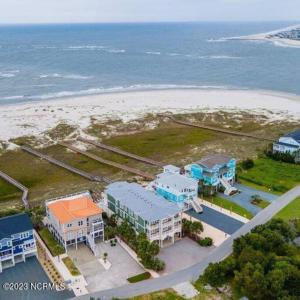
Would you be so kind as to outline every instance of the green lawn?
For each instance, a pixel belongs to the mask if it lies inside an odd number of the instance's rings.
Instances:
[[[40,236],[53,256],[61,255],[61,254],[65,253],[65,251],[63,247],[56,241],[51,233],[47,228],[44,228],[38,231],[38,232]]]
[[[77,276],[81,274],[79,270],[77,268],[70,257],[66,257],[62,259],[64,263],[70,272],[73,276]]]
[[[272,193],[272,191],[280,193],[283,193],[300,183],[300,165],[286,163],[275,161],[271,159],[267,158],[260,158],[255,161],[255,166],[251,169],[242,171],[239,175],[239,178],[246,182],[248,185],[248,182],[255,184],[256,186],[260,186],[269,189]]]
[[[242,216],[248,219],[254,218],[253,217],[252,213],[237,204],[219,196],[214,196],[209,198],[210,197],[205,198],[205,200],[206,200],[225,209],[229,210]]]
[[[128,278],[127,281],[131,283],[134,283],[148,279],[152,276],[151,275],[149,272],[145,272],[140,274],[139,274],[135,276]]]
[[[300,197],[299,197],[294,200],[288,205],[281,210],[275,217],[277,217],[289,221],[287,220],[296,219],[300,219]]]

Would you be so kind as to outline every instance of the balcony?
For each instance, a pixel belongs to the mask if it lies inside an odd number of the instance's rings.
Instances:
[[[0,256],[0,260],[2,261],[7,259],[11,259],[13,256],[13,254],[8,254]]]

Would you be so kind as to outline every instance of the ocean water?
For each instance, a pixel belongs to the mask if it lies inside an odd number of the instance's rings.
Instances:
[[[223,41],[224,37],[240,36],[268,31],[291,25],[290,23],[189,23],[133,24],[109,24],[14,26],[0,26],[0,105],[14,103],[56,98],[60,97],[118,91],[188,87],[231,89],[241,88],[246,89],[265,89],[300,94],[300,48],[281,47],[270,42],[238,41]]]

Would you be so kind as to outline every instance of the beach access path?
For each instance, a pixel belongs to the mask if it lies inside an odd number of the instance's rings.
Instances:
[[[0,177],[4,180],[15,186],[23,192],[22,197],[22,201],[24,205],[24,206],[27,210],[29,208],[28,197],[28,188],[27,188],[19,182],[5,173],[1,171],[0,172]]]
[[[268,221],[283,208],[299,196],[300,196],[300,185],[299,185],[279,197],[276,201],[272,202],[269,206],[259,213],[251,220],[243,226],[226,240],[218,247],[206,258],[203,261],[183,270],[158,278],[148,280],[124,286],[114,289],[105,290],[82,296],[75,298],[82,300],[90,300],[91,297],[98,298],[105,300],[112,299],[113,297],[124,298],[145,294],[172,287],[183,282],[194,281],[201,275],[210,263],[214,263],[222,260],[232,253],[233,240],[248,233],[255,227]]]

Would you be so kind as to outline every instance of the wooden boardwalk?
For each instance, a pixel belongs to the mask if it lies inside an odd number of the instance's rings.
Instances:
[[[93,175],[84,171],[78,169],[63,162],[59,161],[54,158],[39,152],[30,148],[26,146],[21,146],[21,149],[26,152],[49,162],[55,165],[65,169],[71,172],[81,176],[91,181],[100,182],[110,183],[111,181],[110,180],[106,178],[101,176]]]
[[[83,142],[88,143],[89,143],[99,148],[113,152],[118,154],[124,156],[143,162],[148,164],[156,166],[161,168],[166,165],[166,164],[147,158],[131,153],[125,151],[118,148],[112,146],[106,145],[102,143],[87,139],[80,137],[77,139]]]
[[[162,117],[166,117],[173,121],[175,123],[186,126],[197,128],[204,129],[217,132],[226,134],[231,135],[238,136],[255,139],[264,141],[273,142],[274,142],[274,140],[269,138],[262,137],[252,134],[245,133],[237,131],[224,129],[210,126],[202,125],[198,125],[191,123],[183,121],[176,120],[173,116],[163,115],[159,115]]]
[[[22,197],[22,201],[24,205],[24,206],[27,210],[29,208],[28,197],[28,189],[19,182],[16,180],[12,178],[8,175],[1,171],[0,172],[0,177],[6,181],[13,185],[19,189],[23,192]]]
[[[125,171],[132,173],[145,178],[148,179],[152,180],[155,178],[152,174],[145,172],[142,171],[138,169],[134,168],[121,164],[108,160],[102,158],[96,155],[79,149],[67,143],[63,142],[62,142],[58,144],[61,145],[73,151],[81,154],[99,162]]]

